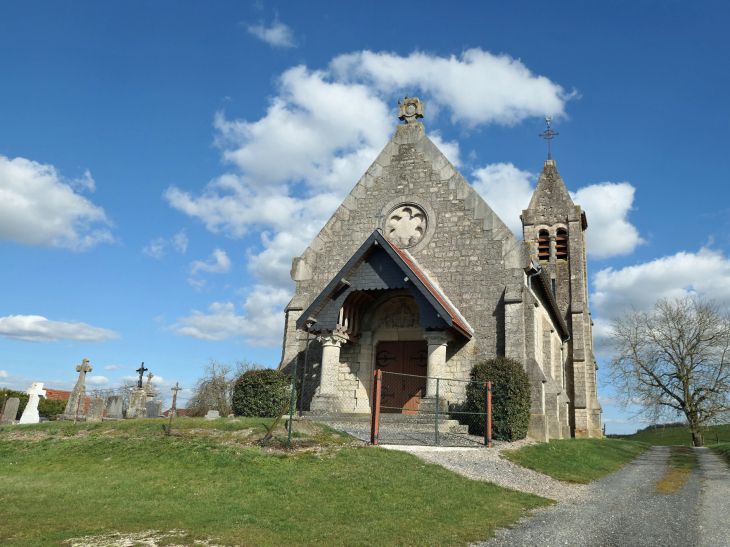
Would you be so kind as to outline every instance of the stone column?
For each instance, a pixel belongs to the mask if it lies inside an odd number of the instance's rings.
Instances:
[[[322,347],[323,345],[319,389],[312,402],[310,408],[314,411],[336,411],[340,410],[338,390],[339,378],[340,350],[342,344],[347,339],[336,333],[321,335]]]
[[[446,347],[451,338],[448,334],[444,332],[435,331],[426,333],[422,336],[427,340],[428,345],[427,370],[428,379],[426,389],[426,397],[436,397],[436,377],[442,378],[444,376],[446,360]]]

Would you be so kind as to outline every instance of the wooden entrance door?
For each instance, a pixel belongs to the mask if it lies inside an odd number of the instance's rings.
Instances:
[[[412,341],[408,342],[380,342],[376,349],[376,368],[388,373],[395,373],[409,376],[403,376],[391,374],[384,374],[381,389],[381,402],[382,412],[393,413],[416,414],[421,397],[425,396],[426,388],[427,360],[427,341]]]

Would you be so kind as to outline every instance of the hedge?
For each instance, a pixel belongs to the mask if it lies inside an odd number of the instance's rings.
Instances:
[[[239,377],[234,386],[232,397],[232,403],[233,411],[236,416],[251,417],[277,417],[285,405],[289,404],[291,397],[292,376],[272,369],[255,369],[248,371]]]
[[[64,412],[67,402],[64,400],[57,400],[41,398],[38,405],[39,415],[50,420],[56,420],[56,416]],[[3,397],[5,394],[8,398],[16,397],[20,400],[17,414],[15,419],[19,420],[27,404],[29,397],[26,392],[14,391],[3,387],[0,391],[0,408],[1,410]]]
[[[483,412],[484,406],[484,395],[483,382],[492,381],[492,438],[497,440],[510,441],[522,439],[526,437],[530,421],[531,399],[531,390],[528,376],[522,365],[516,361],[502,357],[498,357],[474,365],[471,372],[471,378],[480,384],[469,384],[467,388],[467,407],[469,412]],[[470,434],[484,435],[484,425],[480,420],[470,425]]]

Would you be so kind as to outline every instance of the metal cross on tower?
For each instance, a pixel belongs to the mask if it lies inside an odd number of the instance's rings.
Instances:
[[[142,362],[141,367],[134,372],[140,373],[139,374],[138,388],[142,388],[143,386],[143,378],[144,372],[148,371],[149,369],[144,367],[144,362]]]
[[[547,124],[547,129],[542,133],[538,136],[542,137],[548,141],[548,149],[549,151],[548,156],[548,160],[551,160],[551,152],[550,141],[556,136],[560,134],[551,129],[550,122],[553,118],[552,117],[548,118],[546,116],[545,120]]]

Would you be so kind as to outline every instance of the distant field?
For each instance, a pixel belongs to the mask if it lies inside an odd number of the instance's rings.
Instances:
[[[691,446],[692,442],[691,433],[688,427],[668,427],[642,431],[632,435],[618,437],[627,440],[643,442],[652,445],[671,446],[680,445]],[[702,432],[707,446],[711,446],[717,443],[717,438],[722,443],[730,443],[730,423],[729,425],[713,426],[707,428],[703,428]]]
[[[471,480],[436,465],[427,464],[410,454],[361,445],[329,428],[322,428],[314,446],[291,453],[253,445],[273,420],[223,419],[212,421],[184,418],[174,420],[179,436],[163,436],[162,427],[168,420],[152,419],[82,425],[70,430],[68,421],[0,428],[0,545],[31,547],[50,546],[69,547],[65,540],[91,535],[179,530],[185,536],[164,539],[157,545],[195,545],[194,540],[209,540],[218,545],[255,546],[456,546],[489,539],[497,527],[507,526],[524,516],[526,511],[553,503],[540,497],[509,490],[490,483]],[[100,545],[97,538],[85,545]]]

